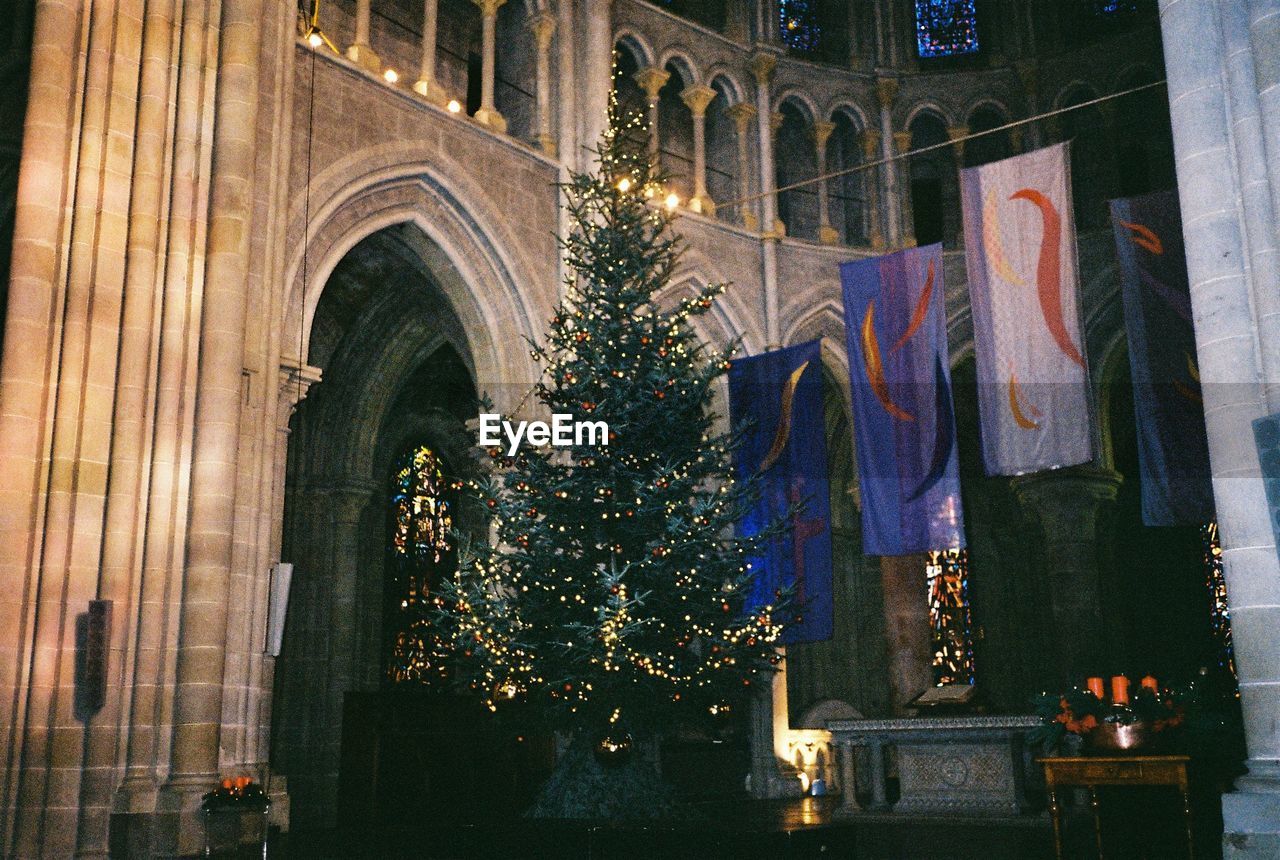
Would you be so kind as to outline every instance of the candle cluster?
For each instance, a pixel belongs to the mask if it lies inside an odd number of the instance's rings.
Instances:
[[[778,664],[774,644],[789,617],[789,595],[779,592],[771,604],[748,612],[745,604],[754,579],[750,563],[777,528],[746,539],[734,536],[734,525],[759,493],[755,481],[735,481],[732,459],[738,436],[717,433],[710,401],[735,347],[713,350],[695,336],[692,319],[708,312],[725,286],[696,287],[680,297],[663,296],[678,263],[680,239],[668,229],[676,215],[660,194],[660,180],[643,145],[643,119],[621,120],[615,103],[594,174],[573,176],[564,188],[573,229],[563,245],[569,276],[544,341],[530,349],[544,371],[533,392],[541,410],[608,422],[608,446],[487,451],[490,473],[470,486],[494,525],[494,540],[484,544],[461,542],[458,572],[436,591],[434,627],[446,631],[459,678],[495,709],[513,697],[557,715],[560,723],[650,725],[722,714]]]

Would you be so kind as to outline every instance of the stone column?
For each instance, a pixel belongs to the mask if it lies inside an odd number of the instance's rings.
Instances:
[[[536,132],[533,143],[543,152],[554,156],[556,152],[555,142],[551,129],[551,90],[550,51],[552,37],[555,31],[556,21],[555,17],[551,12],[543,11],[530,17],[528,24],[535,37],[536,51]]]
[[[496,19],[498,10],[507,0],[473,0],[481,11],[482,35],[482,51],[481,104],[473,117],[479,122],[498,132],[505,132],[507,127],[505,119],[497,110],[494,104],[494,93],[496,61]]]
[[[729,108],[727,112],[734,123],[737,137],[737,164],[738,194],[739,198],[747,198],[751,193],[749,139],[750,124],[757,114],[756,108],[744,101]],[[744,202],[738,206],[739,212],[739,219],[743,226],[750,230],[759,230],[759,217],[752,211],[749,203]]]
[[[756,96],[760,189],[762,196],[760,202],[760,221],[762,230],[761,265],[764,321],[766,346],[771,349],[779,344],[779,331],[777,281],[777,242],[785,233],[785,229],[777,217],[776,178],[774,155],[773,118],[770,90],[770,80],[778,59],[772,53],[761,51],[753,56],[749,66],[756,83]]]
[[[864,184],[867,201],[867,222],[868,240],[872,248],[878,250],[884,249],[885,243],[882,227],[883,215],[880,202],[880,177],[883,171],[883,166],[864,169]],[[864,163],[871,163],[881,158],[881,134],[871,129],[864,129],[861,133]]]
[[[705,121],[706,108],[715,97],[716,91],[712,88],[700,85],[692,85],[681,91],[681,99],[691,111],[693,126],[694,170],[694,192],[689,204],[692,211],[711,216],[715,215],[715,206],[706,189]]]
[[[907,712],[907,703],[933,685],[932,656],[932,638],[928,609],[928,594],[925,556],[921,554],[894,557],[886,556],[880,558],[891,703],[895,714],[902,715]]]
[[[1019,60],[1014,65],[1023,89],[1027,110],[1027,116],[1035,116],[1039,111],[1039,102],[1038,73],[1034,60]],[[1043,137],[1039,123],[1034,122],[1011,129],[1011,139],[1016,153],[1023,151],[1022,144],[1025,140],[1026,152],[1042,146]]]
[[[1240,173],[1233,148],[1255,145],[1274,150],[1277,142],[1266,133],[1260,142],[1249,122],[1239,123],[1223,84],[1242,94],[1233,63],[1250,56],[1263,129],[1275,134],[1280,78],[1273,41],[1280,23],[1277,0],[1252,0],[1249,4],[1251,39],[1248,48],[1223,34],[1235,3],[1160,1],[1174,147],[1210,455],[1245,729],[1248,774],[1236,780],[1236,791],[1223,795],[1224,847],[1231,858],[1280,856],[1280,635],[1280,566],[1251,425],[1253,420],[1280,408],[1267,389],[1278,384],[1260,353],[1259,341],[1270,322],[1262,318],[1253,298],[1276,289],[1275,283],[1260,283],[1258,270],[1246,265],[1252,234],[1276,226],[1263,224],[1256,205],[1241,203],[1251,195],[1248,186],[1268,180],[1274,195],[1280,182],[1280,164],[1267,157],[1265,176]]]
[[[181,854],[193,853],[200,845],[199,798],[218,777],[222,699],[228,611],[227,600],[232,563],[242,378],[254,177],[257,149],[258,63],[264,0],[227,0],[222,11],[208,245],[201,324],[189,538],[183,586],[173,712],[173,734],[169,779],[160,801],[164,811],[175,818],[176,838],[166,846]]]
[[[839,773],[841,798],[840,813],[850,814],[862,811],[856,796],[858,782],[857,767],[857,746],[850,741],[838,740],[833,743],[839,754]]]
[[[413,87],[415,91],[437,104],[444,105],[447,100],[435,77],[437,34],[438,0],[423,0],[424,6],[420,69],[419,76]]]
[[[901,246],[902,210],[899,188],[899,162],[893,160],[893,147],[895,138],[892,120],[892,108],[897,96],[899,87],[897,80],[892,78],[878,78],[876,90],[879,105],[880,137],[880,159],[885,161],[882,171],[883,189],[881,196],[885,211],[886,239],[890,247],[897,248]]]
[[[1045,542],[1041,568],[1047,578],[1050,604],[1051,640],[1056,646],[1054,677],[1044,679],[1045,683],[1069,684],[1097,671],[1099,663],[1109,651],[1109,632],[1104,621],[1099,558],[1099,523],[1114,503],[1122,477],[1114,471],[1088,466],[1018,476],[1013,482],[1014,492],[1029,517],[1040,523]]]
[[[567,28],[561,23],[559,30],[565,40],[577,43],[579,54],[572,85],[580,113],[581,131],[579,136],[581,169],[587,171],[595,168],[595,154],[587,150],[596,148],[607,125],[608,102],[612,89],[615,40],[614,36],[612,0],[578,0],[577,4],[566,0],[558,6],[574,6],[575,27]]]
[[[893,141],[898,160],[893,162],[894,170],[903,179],[900,183],[899,232],[901,247],[913,247],[917,244],[914,233],[913,212],[910,191],[910,170],[908,158],[902,157],[911,150],[912,134],[908,131],[893,132]]]
[[[827,179],[819,178],[817,185],[819,220],[819,240],[822,244],[833,245],[838,243],[839,235],[830,222]],[[826,172],[826,162],[827,144],[835,128],[835,123],[828,121],[816,121],[811,129],[815,146],[817,173],[819,177],[824,177]]]
[[[659,67],[647,67],[636,72],[633,78],[646,94],[649,111],[649,150],[654,167],[658,168],[660,164],[659,101],[661,89],[670,78],[670,74]]]
[[[380,59],[370,46],[371,0],[356,0],[355,31],[355,38],[353,44],[348,47],[346,54],[349,59],[361,66],[377,74],[381,69],[381,63]]]

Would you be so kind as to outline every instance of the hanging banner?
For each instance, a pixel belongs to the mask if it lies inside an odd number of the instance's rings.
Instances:
[[[791,513],[791,530],[769,543],[765,556],[752,562],[758,574],[747,606],[753,609],[774,603],[777,590],[793,586],[799,620],[785,627],[783,644],[823,641],[832,637],[833,623],[830,505],[820,352],[818,340],[733,361],[729,371],[730,415],[733,427],[747,426],[747,433],[736,455],[736,470],[742,480],[756,474],[762,475],[761,499],[738,526],[742,535],[755,535],[797,506],[801,509]]]
[[[1092,458],[1088,378],[1080,323],[1079,290],[1067,142],[960,172],[967,270],[973,322],[983,456],[988,475],[1013,475],[1088,462]]]
[[[1199,525],[1214,518],[1214,507],[1188,281],[1176,192],[1167,191],[1110,202],[1119,268],[1133,386],[1138,445],[1143,523],[1150,526]]]
[[[947,344],[941,244],[843,264],[841,271],[860,486],[864,553],[892,556],[965,546]]]

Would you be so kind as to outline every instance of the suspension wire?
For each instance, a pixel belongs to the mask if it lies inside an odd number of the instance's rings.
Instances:
[[[772,191],[757,193],[716,205],[720,207],[740,206],[773,194],[778,194],[820,182],[876,167],[916,155],[954,146],[967,141],[1104,102],[1165,85],[1167,80],[1163,79],[1121,91],[1004,124],[991,129],[970,133],[956,139],[926,146],[870,162],[831,172],[776,188]]]

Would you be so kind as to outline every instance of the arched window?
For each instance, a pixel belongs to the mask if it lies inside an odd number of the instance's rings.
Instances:
[[[964,143],[964,161],[966,168],[1004,159],[1012,155],[1012,143],[1008,130],[975,137]],[[1007,124],[1007,118],[991,105],[983,105],[974,110],[968,121],[969,133],[974,134],[988,132]]]
[[[968,594],[968,571],[967,552],[961,549],[928,552],[927,568],[929,612],[932,634],[934,680],[937,685],[975,683],[975,669],[972,628]]]
[[[865,188],[864,183],[870,175],[868,171],[847,172],[829,181],[831,224],[838,232],[845,245],[865,244],[867,240],[867,219]],[[833,116],[835,130],[827,149],[827,163],[823,168],[829,172],[848,171],[862,162],[862,149],[858,129],[845,111],[837,111]]]
[[[918,244],[922,246],[941,241],[949,245],[954,242],[960,229],[958,179],[953,151],[949,146],[910,156],[908,167],[910,186],[913,231]],[[917,150],[945,143],[949,140],[945,122],[933,113],[922,112],[910,123],[911,149]]]
[[[782,188],[802,182],[809,183],[778,193],[778,216],[786,227],[788,235],[812,240],[818,237],[818,206],[816,186],[811,182],[818,175],[815,146],[812,135],[812,122],[807,113],[790,100],[785,100],[779,109],[783,119],[776,136],[776,188]]]
[[[387,661],[386,678],[392,683],[414,682],[427,683],[443,675],[444,667],[440,658],[446,651],[432,630],[426,613],[430,596],[442,577],[451,574],[455,562],[450,532],[453,525],[452,489],[446,481],[436,454],[427,445],[417,445],[397,460],[391,481],[390,496],[391,533],[388,550],[388,573],[385,585],[384,618]]]
[[[849,63],[849,7],[846,0],[778,0],[779,28],[782,40],[791,53],[811,59],[842,65]]]
[[[918,53],[921,58],[941,57],[976,53],[979,49],[977,26],[976,0],[915,0],[916,36]]]

